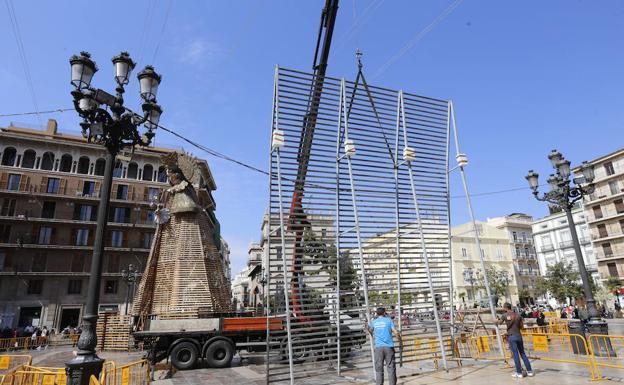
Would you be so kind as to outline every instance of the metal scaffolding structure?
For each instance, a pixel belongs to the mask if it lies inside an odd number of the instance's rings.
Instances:
[[[404,345],[397,352],[400,372],[415,373],[442,363],[444,369],[453,350],[451,346],[451,289],[448,166],[450,123],[450,106],[448,101],[367,85],[360,73],[354,82],[325,77],[320,95],[315,94],[313,74],[276,68],[272,125],[270,196],[266,261],[267,281],[266,301],[269,315],[284,319],[285,330],[268,330],[267,382],[289,381],[294,384],[298,378],[327,374],[329,366],[340,375],[370,379],[373,349],[364,327],[378,305],[386,308],[403,334]],[[306,120],[314,96],[318,112],[313,127]],[[314,141],[306,141],[313,134]],[[305,167],[302,179],[302,161]]]

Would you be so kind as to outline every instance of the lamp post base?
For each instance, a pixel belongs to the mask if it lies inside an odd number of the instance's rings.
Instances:
[[[603,335],[608,335],[608,324],[606,321],[598,320],[591,320],[586,324],[587,332],[587,343],[592,350],[595,356],[604,357],[616,357],[616,353],[608,336],[600,336]],[[589,338],[594,334],[595,338]]]
[[[91,353],[79,354],[72,360],[66,363],[67,381],[67,385],[88,385],[91,375],[94,375],[98,379],[103,367],[104,360],[100,358],[93,352]]]
[[[608,324],[606,321],[598,320],[590,320],[586,325],[588,334],[590,335],[595,334],[607,335],[608,333]]]

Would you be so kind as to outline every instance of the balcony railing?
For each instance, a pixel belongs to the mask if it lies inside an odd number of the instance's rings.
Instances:
[[[41,189],[39,186],[30,184],[24,190],[4,188],[0,188],[0,192],[3,193],[26,195],[32,196],[33,195],[45,197],[58,197],[75,200],[79,200],[87,202],[97,202],[99,199],[99,191],[89,194],[85,194],[81,191],[72,190],[66,187],[64,191],[58,190],[54,192],[47,192],[47,188]],[[152,204],[149,200],[144,200],[144,196],[141,192],[134,191],[133,196],[123,199],[119,199],[115,196],[111,196],[111,202],[130,202],[142,204]]]
[[[522,276],[536,276],[540,274],[536,271],[523,270],[519,270],[518,273]]]
[[[520,253],[522,254],[517,254],[515,255],[515,259],[524,260],[536,260],[537,258],[537,256],[535,254],[531,253],[532,254],[528,254]]]
[[[597,221],[603,219],[608,219],[610,218],[619,216],[624,215],[624,210],[622,210],[618,211],[617,209],[608,207],[609,208],[602,207],[600,212],[593,212],[593,217],[592,221]]]
[[[513,242],[516,243],[533,244],[533,239],[531,238],[526,238],[516,237],[518,238],[513,238]]]
[[[610,233],[606,233],[592,234],[592,240],[596,241],[599,240],[607,238],[615,238],[624,236],[624,229],[623,229],[619,231],[614,231]]]
[[[573,246],[573,241],[571,240],[565,240],[567,241],[563,241],[559,242],[560,249],[561,248],[568,248]]]
[[[607,175],[606,169],[602,166],[598,167],[596,167],[596,170],[595,175],[596,181],[619,174],[624,173],[624,167],[623,167],[618,164],[613,164],[613,167],[614,173]]]
[[[544,252],[550,251],[554,250],[554,245],[550,244],[545,244],[541,246],[541,251]]]
[[[587,244],[591,242],[591,241],[590,237],[580,237],[579,240],[580,243],[583,244]]]

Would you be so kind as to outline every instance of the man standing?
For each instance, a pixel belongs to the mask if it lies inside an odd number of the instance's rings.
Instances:
[[[527,371],[527,376],[531,377],[534,376],[530,362],[524,351],[523,341],[521,333],[521,329],[523,329],[523,322],[522,317],[512,311],[511,303],[505,303],[504,306],[506,313],[502,318],[496,321],[497,324],[505,323],[507,327],[508,340],[510,349],[512,352],[515,365],[515,371],[512,375],[512,377],[521,378],[523,377],[523,372],[520,360],[521,356]]]
[[[395,328],[391,319],[386,316],[385,308],[381,307],[376,309],[377,317],[368,325],[366,325],[368,332],[373,336],[375,349],[374,350],[374,362],[376,377],[376,385],[382,385],[384,381],[384,363],[387,369],[390,385],[396,385],[397,381],[395,363],[395,353],[392,335],[394,335],[401,339],[400,333]]]

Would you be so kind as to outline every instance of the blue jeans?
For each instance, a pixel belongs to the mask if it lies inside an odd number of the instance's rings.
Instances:
[[[522,368],[520,360],[520,356],[521,356],[528,373],[532,371],[531,365],[529,360],[525,353],[523,344],[522,335],[509,335],[508,339],[510,350],[512,351],[516,372],[517,373],[522,374]]]

